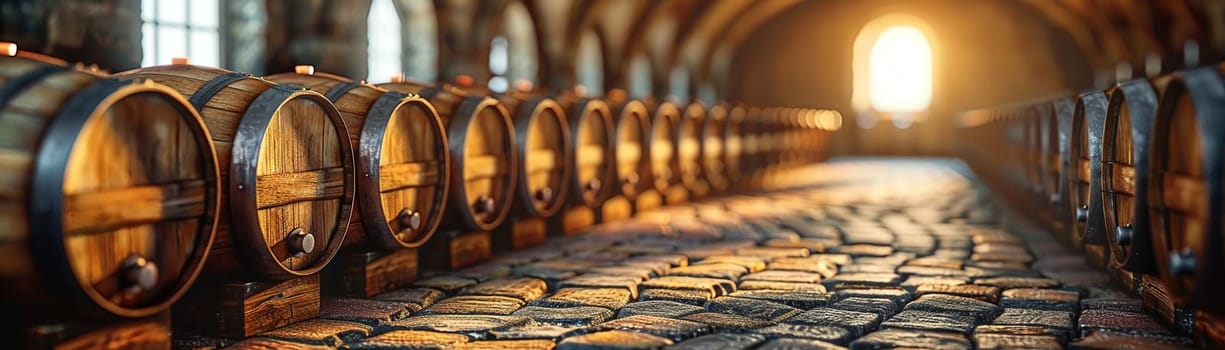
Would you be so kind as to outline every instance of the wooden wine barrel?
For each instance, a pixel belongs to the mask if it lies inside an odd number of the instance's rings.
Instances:
[[[498,99],[511,113],[513,122],[517,153],[522,162],[518,176],[517,192],[518,204],[513,206],[516,216],[548,218],[554,216],[563,208],[570,193],[570,185],[572,181],[574,152],[571,142],[570,128],[567,122],[563,108],[558,102],[550,98],[541,96],[522,96],[518,94],[499,95]]]
[[[1068,187],[1070,196],[1069,204],[1071,208],[1070,216],[1073,220],[1072,241],[1077,244],[1085,243],[1092,244],[1105,244],[1106,240],[1100,188],[1101,168],[1101,147],[1108,97],[1104,91],[1094,90],[1080,94],[1075,102],[1071,133],[1069,157],[1071,161]]]
[[[1143,78],[1121,83],[1111,91],[1104,124],[1102,143],[1101,187],[1103,199],[1104,228],[1113,261],[1121,265],[1124,270],[1145,273],[1155,272],[1155,264],[1149,227],[1147,191],[1149,176],[1149,153],[1151,149],[1150,140],[1157,111],[1158,92],[1153,84]]]
[[[631,100],[612,107],[615,118],[615,145],[613,149],[617,176],[621,195],[630,200],[635,199],[640,194],[650,189],[653,184],[650,177],[652,169],[649,151],[650,113],[645,104],[636,100]]]
[[[677,150],[679,141],[681,112],[677,105],[671,102],[666,101],[656,104],[652,109],[652,114],[650,126],[648,150],[652,175],[654,180],[653,185],[656,190],[662,193],[672,186],[680,184],[681,173]]]
[[[211,274],[230,276],[251,271],[271,279],[287,279],[315,274],[330,262],[341,246],[349,225],[355,190],[353,153],[348,140],[349,131],[335,106],[323,95],[300,87],[281,85],[247,74],[180,63],[171,65],[143,68],[117,74],[122,77],[147,79],[168,85],[183,95],[199,110],[216,148],[225,190],[222,194],[221,220],[206,270]]]
[[[1051,172],[1048,176],[1047,188],[1050,202],[1054,209],[1054,217],[1057,221],[1061,230],[1066,227],[1068,219],[1070,197],[1068,187],[1068,177],[1071,168],[1070,155],[1070,146],[1072,122],[1075,111],[1075,100],[1070,97],[1061,97],[1052,102],[1052,106],[1055,116],[1056,127],[1053,135],[1055,152],[1049,159]]]
[[[701,154],[703,127],[706,111],[700,102],[694,102],[687,105],[678,117],[674,147],[674,156],[679,177],[679,183],[690,192],[705,193],[707,185],[702,178],[702,164]]]
[[[174,90],[154,82],[112,79],[49,62],[21,57],[0,56],[0,227],[0,286],[1,303],[30,308],[22,318],[35,319],[63,311],[98,317],[142,317],[165,311],[194,282],[206,259],[217,228],[220,181],[215,151],[199,114]]]
[[[726,142],[726,130],[728,126],[728,116],[733,108],[726,104],[716,104],[709,109],[702,123],[700,155],[703,178],[708,186],[708,191],[717,192],[725,191],[729,185],[727,176],[725,156]]]
[[[393,91],[419,94],[431,102],[437,110],[447,131],[447,139],[450,147],[451,165],[448,215],[444,215],[440,230],[460,230],[490,232],[503,223],[510,211],[519,172],[519,159],[512,121],[506,108],[498,101],[489,97],[472,95],[457,88],[447,85],[436,87],[414,82],[394,82],[379,85],[379,87]]]
[[[1044,156],[1042,143],[1043,127],[1043,118],[1035,108],[1028,107],[1021,110],[1022,117],[1025,121],[1026,141],[1026,152],[1027,156],[1025,165],[1027,184],[1035,195],[1044,194],[1042,166]]]
[[[1225,151],[1225,120],[1221,117],[1225,110],[1225,83],[1217,67],[1204,67],[1176,73],[1162,95],[1154,127],[1149,200],[1151,230],[1158,259],[1166,260],[1166,269],[1160,271],[1172,296],[1182,304],[1210,311],[1225,311],[1225,284],[1220,280],[1225,268],[1225,238],[1225,227],[1221,220],[1225,215]]]
[[[596,208],[617,188],[612,185],[618,182],[614,152],[614,129],[612,109],[603,100],[588,98],[560,98],[559,102],[563,104],[571,137],[572,159],[567,163],[572,167],[571,174],[570,191],[576,195],[569,196],[571,203],[583,205],[590,208]]]
[[[722,158],[724,173],[727,183],[725,190],[733,187],[743,179],[744,170],[742,168],[745,151],[744,138],[743,139],[745,119],[748,113],[748,109],[742,105],[736,104],[730,110],[727,115],[722,132],[723,145]]]
[[[366,83],[327,73],[315,73],[313,67],[301,66],[298,72],[273,75],[266,78],[274,82],[306,87],[323,94],[336,105],[349,130],[348,139],[357,156],[357,199],[344,245],[358,244],[368,241],[384,249],[416,248],[424,244],[435,232],[445,211],[450,161],[446,134],[437,112],[429,102],[416,95],[389,91]]]
[[[1042,102],[1032,106],[1040,122],[1039,139],[1041,156],[1039,160],[1040,180],[1043,191],[1042,193],[1043,200],[1039,203],[1044,209],[1054,202],[1053,197],[1057,195],[1058,190],[1058,165],[1059,161],[1058,126],[1057,116],[1052,103]]]

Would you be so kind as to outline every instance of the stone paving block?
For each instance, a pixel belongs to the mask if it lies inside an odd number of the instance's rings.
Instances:
[[[714,332],[736,332],[750,330],[765,327],[774,323],[766,320],[733,314],[716,312],[704,312],[681,317],[680,319],[701,323],[711,326]]]
[[[1078,312],[1080,305],[1080,298],[1079,293],[1060,290],[1046,289],[1018,288],[1006,290],[1002,292],[1002,297],[1000,301],[1000,306],[1008,308],[1021,308]]]
[[[1014,325],[1037,326],[1068,331],[1072,331],[1075,324],[1073,312],[1067,311],[1056,311],[1012,308],[1008,308],[991,323],[999,325]]]
[[[589,350],[622,349],[647,349],[660,348],[674,344],[674,342],[666,338],[638,332],[615,330],[597,332],[578,335],[566,338],[557,344],[556,350]]]
[[[1126,333],[1106,331],[1090,331],[1081,338],[1069,344],[1067,348],[1076,350],[1101,349],[1129,349],[1160,350],[1191,349],[1189,339],[1163,336],[1142,336]]]
[[[1080,300],[1080,308],[1085,311],[1092,310],[1104,310],[1137,313],[1145,313],[1141,300],[1130,297],[1124,298],[1092,298]]]
[[[919,276],[908,276],[898,285],[913,293],[917,289],[919,285],[928,284],[959,285],[963,285],[969,282],[969,278],[940,277]]]
[[[665,300],[694,305],[703,305],[708,301],[717,297],[717,293],[712,290],[693,290],[671,289],[647,289],[640,291],[638,301]]]
[[[597,264],[598,265],[610,265],[618,263],[631,257],[631,254],[623,252],[611,251],[578,251],[569,253],[566,257],[569,259],[577,259]]]
[[[526,306],[512,313],[512,316],[520,316],[536,322],[548,324],[553,324],[561,326],[576,327],[588,326],[600,323],[612,318],[614,314],[612,310],[603,307],[587,306],[559,308],[532,306]]]
[[[875,286],[895,286],[900,283],[901,279],[900,275],[893,273],[838,273],[840,274],[821,282],[828,288],[842,284],[872,285]]]
[[[753,348],[767,340],[764,336],[752,334],[722,333],[715,333],[687,340],[669,347],[667,349],[678,350],[745,350]]]
[[[865,264],[854,264],[850,265],[839,267],[839,273],[849,274],[860,273],[895,273],[898,267],[891,265]]]
[[[679,276],[692,277],[711,278],[729,280],[735,280],[748,272],[747,268],[736,264],[720,263],[710,263],[708,264],[699,264],[682,267],[674,268],[669,272],[669,276]]]
[[[853,257],[853,262],[856,264],[870,264],[896,266],[903,266],[908,261],[917,257],[916,254],[907,252],[895,252],[891,254],[882,256],[857,256]]]
[[[307,344],[337,347],[343,344],[362,339],[370,335],[374,331],[371,326],[353,322],[318,319],[311,319],[286,326],[270,331],[259,334],[259,336]]]
[[[796,324],[779,324],[762,328],[753,331],[754,334],[762,335],[768,338],[799,338],[819,340],[836,344],[845,344],[852,339],[851,333],[843,327]]]
[[[542,268],[530,266],[515,267],[514,275],[519,276],[531,277],[538,278],[545,281],[548,290],[557,290],[561,281],[581,275],[580,272],[573,271]]]
[[[762,281],[777,282],[800,283],[817,283],[821,282],[823,278],[821,274],[798,271],[788,271],[768,270],[751,274],[745,275],[739,279],[742,281]]]
[[[491,330],[524,324],[528,322],[526,318],[515,316],[477,315],[422,315],[420,316],[413,316],[405,319],[392,322],[391,327],[398,329],[428,331],[448,333],[458,333],[473,339],[487,339]]]
[[[579,276],[567,279],[559,282],[558,287],[562,289],[571,288],[623,288],[630,292],[631,299],[637,299],[638,284],[642,281],[634,277],[624,277],[612,275],[601,275],[585,274]]]
[[[419,331],[415,330],[394,330],[347,345],[347,349],[360,350],[391,349],[422,348],[448,348],[470,341],[465,335],[445,332]]]
[[[260,337],[253,337],[233,344],[225,349],[246,350],[324,350],[335,349],[331,346],[305,344],[296,342]]]
[[[419,312],[426,307],[430,306],[446,297],[441,291],[428,288],[405,288],[386,292],[372,297],[372,299],[399,302],[405,304],[407,309],[413,313]]]
[[[1053,337],[1058,344],[1066,344],[1072,332],[1038,326],[1002,325],[980,325],[975,328],[973,333],[976,335],[987,334],[994,334],[1012,336]]]
[[[958,270],[963,269],[964,265],[964,259],[954,259],[931,256],[926,256],[913,259],[906,262],[904,266],[931,267]]]
[[[531,301],[539,298],[547,292],[547,286],[544,280],[531,277],[511,277],[494,279],[464,288],[458,293],[461,295],[480,295],[512,297],[525,301]]]
[[[705,303],[705,308],[712,312],[716,312],[733,314],[765,320],[776,320],[789,317],[801,311],[796,308],[782,304],[760,299],[756,299],[725,296],[709,301]]]
[[[829,305],[830,307],[835,309],[859,312],[872,313],[880,316],[882,320],[890,317],[897,313],[900,308],[891,300],[879,298],[853,297],[848,297]]]
[[[355,322],[378,328],[384,327],[392,321],[402,319],[410,314],[406,304],[397,302],[389,301],[362,299],[343,298],[324,300],[321,304],[319,318]]]
[[[616,318],[621,318],[638,315],[644,315],[668,318],[679,318],[688,315],[699,313],[706,312],[705,307],[665,300],[651,300],[649,301],[640,301],[627,304],[617,312]]]
[[[886,245],[852,243],[848,240],[847,244],[834,248],[830,249],[830,251],[838,253],[847,254],[853,256],[866,256],[881,257],[891,255],[894,251],[893,247]]]
[[[967,334],[973,329],[977,321],[973,315],[957,313],[911,310],[903,310],[880,324],[880,328],[897,328],[922,331],[936,331],[953,332]]]
[[[876,328],[882,319],[880,315],[875,313],[852,311],[826,307],[811,310],[800,313],[784,320],[783,323],[792,324],[797,324],[844,327],[851,333],[852,337],[858,337]]]
[[[523,301],[515,298],[496,296],[479,296],[471,295],[469,296],[456,296],[442,300],[423,310],[421,314],[474,314],[497,315],[508,315],[524,305]]]
[[[918,286],[915,291],[916,296],[920,296],[931,294],[946,294],[970,298],[990,303],[997,303],[999,299],[1000,289],[996,287],[983,285],[959,285],[937,284],[924,284]]]
[[[488,281],[496,278],[500,278],[510,276],[512,270],[511,266],[492,264],[480,264],[474,266],[468,267],[458,271],[452,272],[451,275],[456,276],[474,279],[480,282]]]
[[[512,340],[535,339],[541,339],[553,341],[559,339],[564,335],[576,330],[579,327],[569,327],[528,321],[490,329],[488,333],[493,339]]]
[[[598,267],[586,271],[583,276],[591,276],[595,275],[602,276],[611,276],[627,278],[632,278],[638,283],[656,276],[654,268],[643,266],[610,266],[606,267]]]
[[[796,232],[793,239],[790,237],[783,239],[776,238],[765,241],[761,246],[772,248],[796,248],[808,250],[810,254],[817,253],[822,253],[832,246],[836,246],[841,242],[827,240],[809,239],[803,238]]]
[[[1030,288],[1055,288],[1060,286],[1059,282],[1055,280],[1047,278],[1021,277],[993,277],[991,278],[982,278],[974,280],[974,284],[994,286],[1003,289]]]
[[[676,342],[706,334],[712,332],[712,327],[702,323],[678,319],[674,319],[643,315],[636,315],[612,320],[588,328],[580,332],[595,332],[613,330],[629,331],[649,334],[669,339]]]
[[[738,290],[765,290],[792,291],[810,293],[822,293],[826,291],[825,286],[821,284],[805,283],[775,282],[771,281],[741,281],[738,285]]]
[[[997,316],[1001,311],[997,305],[979,300],[964,297],[942,294],[930,294],[918,298],[904,307],[904,310],[915,310],[969,315],[973,316],[977,324],[984,324],[989,322]]]
[[[553,349],[556,345],[553,341],[547,340],[488,340],[484,341],[477,341],[459,344],[453,349],[458,350],[546,350]]]
[[[736,290],[736,284],[732,280],[708,278],[676,276],[662,276],[645,281],[639,286],[640,292],[647,289],[699,290],[708,291],[715,296],[720,296],[728,294]]]
[[[895,287],[883,287],[855,285],[841,285],[835,292],[838,299],[854,297],[877,298],[881,298],[893,301],[896,305],[900,308],[912,300],[912,294],[904,289]]]
[[[691,265],[691,266],[711,264],[732,264],[740,266],[744,268],[750,273],[758,272],[766,269],[766,263],[764,259],[758,257],[748,256],[722,255],[718,255],[714,256],[710,256],[702,259],[698,262]]]
[[[809,249],[799,248],[786,248],[764,247],[750,247],[736,250],[734,255],[741,256],[746,256],[757,257],[767,261],[772,261],[779,258],[806,257],[810,255]]]
[[[761,350],[778,350],[807,349],[830,350],[837,350],[846,349],[845,347],[839,346],[831,343],[813,339],[793,338],[776,338],[766,342],[756,349]]]
[[[1033,257],[1027,253],[999,252],[990,252],[988,253],[973,253],[970,258],[973,261],[986,261],[1005,262],[1028,263],[1033,262]]]
[[[679,267],[688,266],[688,257],[683,255],[670,253],[668,254],[653,254],[634,257],[624,262],[626,265],[666,264],[671,267]]]
[[[908,266],[904,265],[896,268],[896,273],[903,274],[920,276],[943,277],[965,278],[972,277],[975,271],[969,271],[962,269],[954,269],[942,267],[916,266]]]
[[[455,276],[443,275],[419,280],[413,284],[416,286],[431,288],[436,290],[440,290],[448,295],[451,295],[461,289],[479,283],[474,279]]]
[[[1078,328],[1083,336],[1090,331],[1100,330],[1113,332],[1159,336],[1167,336],[1172,334],[1164,325],[1151,316],[1145,313],[1136,313],[1121,311],[1094,309],[1096,310],[1083,310],[1078,320]]]
[[[951,349],[968,349],[973,346],[963,334],[944,332],[920,331],[901,329],[884,329],[869,334],[850,343],[850,349],[857,350],[887,349],[896,348]]]
[[[539,306],[560,307],[589,306],[596,306],[606,308],[610,310],[618,310],[632,299],[630,291],[620,288],[564,288],[549,296],[532,303]]]
[[[833,293],[819,292],[810,292],[790,290],[741,290],[729,295],[733,297],[763,300],[785,305],[802,310],[806,310],[827,305],[833,300],[835,295]]]
[[[677,248],[676,246],[639,243],[625,243],[609,248],[609,251],[625,253],[635,256],[657,254],[668,254],[676,252]]]

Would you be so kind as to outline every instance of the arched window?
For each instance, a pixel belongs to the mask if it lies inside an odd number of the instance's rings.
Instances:
[[[489,57],[489,65],[491,76],[488,87],[495,92],[503,92],[513,86],[517,89],[529,89],[536,84],[538,68],[538,57],[535,27],[530,14],[523,3],[516,1],[507,5],[502,18],[502,27],[498,33],[491,41]]]
[[[221,66],[220,24],[220,4],[218,0],[142,0],[141,16],[142,20],[142,47],[143,51],[142,66],[150,66],[170,63],[172,57],[190,57],[193,64],[216,67]]]
[[[401,33],[401,40],[404,58],[404,72],[407,77],[416,80],[426,82],[438,80],[439,54],[438,41],[438,27],[434,5],[432,0],[395,0],[401,5],[400,9],[404,11],[404,21]]]
[[[588,30],[583,33],[578,42],[576,69],[577,77],[577,83],[586,94],[599,96],[604,94],[604,68],[602,47],[599,36],[592,30]]]
[[[399,75],[403,70],[403,65],[401,39],[401,19],[392,0],[373,0],[367,22],[368,50],[368,72],[367,81],[383,81],[394,75]]]
[[[641,99],[653,95],[652,69],[650,59],[644,54],[638,54],[630,61],[627,74],[628,78],[627,85],[629,96],[632,98]]]
[[[678,101],[683,102],[688,102],[689,96],[690,75],[688,69],[682,66],[676,66],[669,72],[669,93],[670,97],[674,98]]]
[[[922,22],[910,16],[890,14],[868,23],[860,32],[854,43],[854,88],[851,102],[857,114],[857,122],[861,128],[870,128],[876,125],[878,120],[890,120],[897,128],[908,128],[914,123],[923,120],[932,102],[933,70],[933,50]]]

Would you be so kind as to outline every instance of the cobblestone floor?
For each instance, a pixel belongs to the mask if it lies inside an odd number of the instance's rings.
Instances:
[[[384,349],[393,348],[528,349],[602,349],[671,347],[679,349],[912,348],[1178,348],[1190,343],[1142,311],[1139,300],[1116,290],[1106,275],[1087,265],[1082,257],[1043,232],[1028,229],[991,203],[989,195],[970,179],[962,163],[942,160],[847,159],[793,171],[783,189],[755,195],[724,197],[645,214],[625,222],[601,225],[585,235],[554,239],[544,246],[504,255],[491,262],[451,274],[426,278],[412,286],[367,300],[324,300],[323,317],[278,329],[237,344],[251,347]]]

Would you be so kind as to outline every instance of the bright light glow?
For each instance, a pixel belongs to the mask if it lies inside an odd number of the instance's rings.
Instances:
[[[874,110],[882,112],[919,112],[927,110],[931,103],[932,97],[932,51],[927,39],[919,29],[909,26],[890,27],[881,33],[871,48],[869,58],[869,96],[871,105]]]
[[[368,50],[368,72],[367,81],[382,81],[403,72],[402,65],[401,21],[392,0],[375,0],[372,4],[367,20]]]

